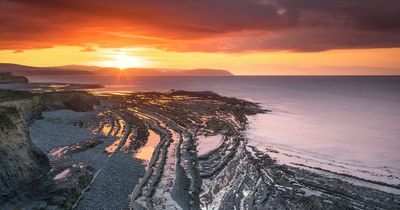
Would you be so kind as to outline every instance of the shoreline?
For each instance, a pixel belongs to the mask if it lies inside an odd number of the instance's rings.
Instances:
[[[59,165],[55,175],[67,179],[74,177],[68,173],[76,167],[87,169],[92,181],[79,192],[86,188],[85,193],[75,205],[76,209],[101,208],[110,205],[119,205],[123,208],[165,208],[179,205],[182,208],[195,208],[218,207],[222,209],[270,206],[320,208],[340,207],[353,208],[363,206],[385,208],[391,208],[399,205],[400,199],[398,195],[354,185],[349,182],[293,167],[278,164],[267,154],[248,144],[248,140],[245,134],[248,124],[247,116],[267,112],[257,104],[234,98],[224,97],[211,92],[169,91],[171,92],[141,92],[118,94],[104,94],[95,96],[102,103],[91,112],[76,113],[68,111],[45,112],[42,119],[34,121],[30,127],[33,140],[43,150],[47,151],[53,165]],[[148,141],[149,129],[157,134],[160,139],[149,161],[141,161],[135,156]],[[212,144],[209,152],[198,156],[198,136],[210,136],[221,135],[225,138],[218,144]],[[104,189],[117,196],[106,203],[102,196]],[[57,144],[45,146],[49,141],[49,136],[54,136],[52,142]],[[60,156],[50,157],[51,150]],[[355,203],[354,192],[358,195]],[[257,190],[266,194],[256,194]],[[259,198],[267,195],[267,200]],[[64,162],[64,167],[60,166],[60,162]],[[50,131],[48,126],[55,126]],[[84,132],[79,137],[78,132]],[[127,172],[127,167],[133,171]]]

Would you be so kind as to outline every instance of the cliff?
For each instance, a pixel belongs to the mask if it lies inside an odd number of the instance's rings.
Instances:
[[[80,112],[84,111],[88,111],[92,109],[93,105],[99,104],[98,99],[92,95],[86,92],[82,91],[56,92],[36,93],[31,93],[26,91],[4,90],[0,90],[0,107],[12,107],[16,108],[23,119],[28,123],[34,120],[40,116],[41,112],[48,110],[67,109]]]
[[[0,203],[6,202],[10,198],[22,193],[26,187],[41,179],[46,179],[46,175],[50,169],[49,161],[46,155],[33,144],[29,136],[28,123],[40,116],[43,111],[59,109],[71,109],[75,111],[88,111],[95,105],[99,103],[95,96],[85,92],[58,92],[35,94],[23,91],[0,90]]]
[[[29,134],[27,123],[22,118],[17,109],[13,107],[0,107],[0,202],[11,195],[17,194],[17,190],[27,184],[44,177],[50,168],[49,162],[45,154],[32,144]]]

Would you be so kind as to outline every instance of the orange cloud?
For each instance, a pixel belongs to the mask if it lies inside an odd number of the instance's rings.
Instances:
[[[1,0],[0,5],[0,49],[8,49],[19,50],[51,47],[55,45],[97,46],[104,47],[133,47],[142,46],[179,51],[218,51],[231,52],[280,50],[299,51],[322,51],[332,49],[376,48],[400,47],[400,23],[397,18],[400,13],[400,0],[334,0],[330,1],[310,0],[219,0],[155,1],[121,0],[108,1],[104,0],[91,1],[71,0]]]

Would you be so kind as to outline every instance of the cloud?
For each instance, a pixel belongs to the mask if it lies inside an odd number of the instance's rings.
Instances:
[[[169,1],[161,0],[155,1],[121,0],[108,1],[104,0],[91,1],[71,0],[0,0],[0,26],[0,49],[22,49],[45,48],[57,45],[66,45],[112,47],[124,47],[145,46],[180,51],[222,51],[231,52],[280,50],[299,51],[320,51],[332,49],[400,47],[400,22],[398,18],[400,11],[400,0],[332,0],[328,1],[314,0],[188,0],[184,1],[174,0]]]
[[[81,50],[81,52],[95,52],[96,50],[92,47],[89,46]]]

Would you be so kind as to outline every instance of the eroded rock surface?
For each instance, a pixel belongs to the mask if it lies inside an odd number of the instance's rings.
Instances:
[[[158,93],[154,92],[111,95],[104,95],[100,98],[110,104],[102,116],[107,118],[98,130],[109,131],[106,135],[118,135],[122,137],[108,148],[110,153],[125,152],[136,158],[145,158],[146,172],[129,194],[130,209],[399,209],[400,199],[398,195],[355,185],[348,181],[301,169],[278,164],[266,154],[247,144],[248,140],[244,132],[248,123],[246,116],[266,112],[257,104],[233,98],[223,97],[211,92],[172,91],[167,93]],[[198,146],[200,137],[220,135],[222,139],[211,148],[200,152]],[[155,146],[151,137],[151,132],[157,133],[158,138]],[[122,133],[118,133],[121,126],[120,120],[122,120]],[[150,151],[150,155],[142,154]],[[395,189],[399,186],[389,186]]]
[[[320,173],[284,165],[280,165],[266,153],[248,145],[249,139],[244,135],[248,124],[247,116],[266,112],[258,104],[234,98],[224,97],[211,92],[172,91],[163,93],[155,92],[105,94],[97,95],[102,104],[94,112],[80,115],[58,112],[44,116],[44,119],[36,121],[32,128],[32,134],[40,147],[47,152],[52,165],[58,165],[57,170],[53,172],[58,183],[71,183],[68,179],[79,180],[89,186],[84,189],[79,187],[68,187],[73,192],[84,192],[78,199],[77,203],[65,202],[66,197],[49,196],[50,202],[69,203],[63,208],[71,208],[72,204],[77,209],[400,209],[400,194],[386,192],[352,184],[351,181]],[[47,107],[75,107],[64,103],[57,103]],[[45,136],[51,136],[53,141],[60,141],[50,143],[46,142]],[[42,129],[50,124],[54,126],[51,130]],[[78,193],[69,193],[75,200]],[[69,134],[72,138],[67,141],[63,141]],[[385,185],[396,190],[398,186]],[[75,179],[86,173],[90,175]],[[76,169],[80,173],[73,173]]]

